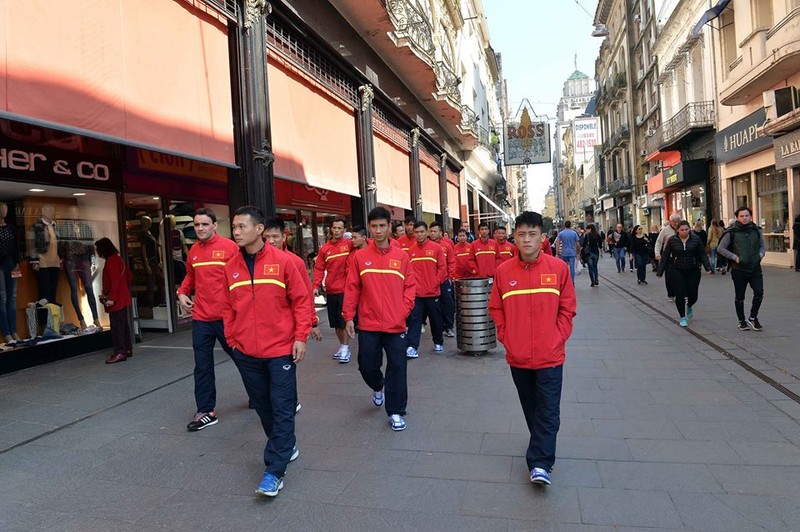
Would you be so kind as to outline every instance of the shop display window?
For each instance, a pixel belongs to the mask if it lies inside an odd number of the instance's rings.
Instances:
[[[789,201],[787,175],[785,170],[778,171],[772,166],[759,170],[755,173],[758,198],[757,223],[763,228],[767,251],[783,253],[790,249],[789,228]]]
[[[5,351],[64,340],[101,331],[109,326],[109,317],[97,299],[102,293],[102,273],[103,261],[96,256],[94,243],[104,236],[119,246],[119,230],[115,193],[52,186],[0,181],[0,299],[0,327],[2,331],[0,350]]]
[[[732,178],[733,206],[732,212],[738,208],[744,206],[750,207],[752,210],[753,204],[751,200],[751,175],[748,173]]]

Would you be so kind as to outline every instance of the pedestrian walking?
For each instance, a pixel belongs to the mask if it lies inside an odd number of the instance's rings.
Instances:
[[[441,246],[447,267],[447,277],[440,287],[439,305],[442,316],[442,321],[445,337],[455,337],[454,328],[455,302],[453,287],[453,279],[455,278],[456,266],[456,261],[454,245],[448,238],[445,238],[441,222],[435,221],[429,225],[429,237],[431,241]]]
[[[796,272],[800,272],[800,215],[797,215],[795,219],[792,227],[793,239],[793,244],[794,256],[795,260],[794,267]]]
[[[526,460],[531,482],[546,485],[551,483],[550,473],[555,462],[557,433],[560,425],[560,405],[566,342],[571,335],[576,308],[576,299],[573,282],[568,279],[569,268],[563,261],[541,253],[541,234],[543,223],[541,215],[533,212],[525,212],[516,218],[515,241],[518,248],[518,259],[500,264],[492,289],[489,305],[490,314],[497,327],[497,336],[506,349],[506,356],[530,434]],[[536,316],[531,314],[531,308],[536,308]]]
[[[693,308],[698,299],[701,276],[699,269],[701,265],[710,272],[710,264],[704,250],[704,246],[700,238],[692,232],[688,221],[682,220],[678,225],[678,234],[669,239],[664,248],[659,265],[658,276],[668,275],[675,294],[675,304],[679,314],[679,326],[688,328],[688,323],[694,316]]]
[[[729,269],[728,260],[721,254],[717,253],[717,270],[722,274],[720,275],[725,275]],[[718,226],[721,230],[720,235],[720,240],[722,235],[725,232],[726,228],[724,221],[720,219],[718,222]],[[718,246],[719,249],[719,243]]]
[[[107,238],[102,238],[95,242],[95,249],[98,257],[102,258],[105,262],[102,275],[102,293],[99,297],[100,302],[109,316],[113,348],[114,352],[105,362],[107,365],[125,361],[133,356],[130,324],[128,310],[132,302],[130,287],[133,278],[132,273],[120,256],[116,246]]]
[[[260,208],[245,205],[235,211],[232,222],[234,238],[241,250],[225,264],[224,271],[228,292],[222,303],[225,335],[250,400],[261,422],[267,441],[264,451],[265,471],[255,493],[274,498],[284,486],[283,480],[288,463],[298,457],[295,433],[295,421],[297,397],[296,365],[303,360],[310,331],[313,301],[304,278],[305,274],[286,253],[266,244],[263,238],[266,218]]]
[[[406,343],[404,336],[407,319],[415,305],[415,280],[408,253],[390,245],[388,240],[391,215],[384,207],[377,207],[368,213],[368,225],[373,241],[367,248],[356,252],[347,279],[343,312],[346,323],[346,329],[351,338],[355,335],[354,319],[357,311],[359,318],[358,364],[363,380],[372,390],[372,402],[379,407],[384,405],[393,431],[401,431],[406,428],[405,415],[408,401]],[[386,375],[381,371],[384,351],[386,355]]]
[[[617,267],[618,273],[624,272],[626,265],[626,256],[629,243],[629,235],[625,230],[623,224],[619,223],[610,237],[613,244],[613,254]]]
[[[507,230],[505,226],[497,226],[494,231],[494,239],[497,243],[498,253],[498,265],[512,258],[516,255],[516,249],[515,245],[507,240]]]
[[[316,259],[313,278],[314,296],[318,296],[323,286],[326,294],[326,303],[329,326],[334,329],[340,345],[337,352],[333,354],[332,358],[342,363],[349,362],[351,354],[349,347],[349,338],[345,330],[345,325],[342,315],[342,305],[347,272],[348,257],[352,249],[352,240],[345,240],[343,236],[345,229],[345,219],[336,216],[330,225],[331,239],[321,247]]]
[[[761,262],[765,254],[766,247],[762,229],[752,221],[752,211],[747,207],[739,207],[735,212],[736,220],[728,230],[722,235],[717,252],[728,260],[735,291],[735,309],[739,323],[738,328],[743,331],[753,330],[761,332],[762,326],[757,318],[763,300],[764,290],[763,276]],[[744,302],[748,284],[752,288],[753,294],[749,318],[745,321]]]
[[[635,266],[635,259],[634,254],[631,248],[631,240],[634,235],[634,228],[630,226],[627,230],[628,240],[627,253],[629,268],[631,273],[634,272]]]
[[[443,341],[443,331],[442,316],[439,307],[439,301],[441,286],[447,278],[447,269],[446,260],[441,246],[428,239],[428,227],[425,221],[415,222],[414,229],[415,243],[409,248],[410,263],[416,282],[415,305],[407,321],[407,331],[406,338],[407,344],[406,353],[408,358],[418,358],[418,352],[420,341],[422,323],[426,319],[430,320],[432,338],[434,345],[433,352],[438,353],[444,352]]]
[[[455,272],[454,279],[468,278],[477,276],[477,264],[475,260],[475,254],[471,243],[468,242],[468,232],[462,228],[457,233],[457,242],[454,247],[455,263]]]
[[[682,219],[680,214],[674,213],[669,217],[667,222],[659,233],[655,243],[654,250],[656,262],[660,265],[663,252],[667,242],[671,237],[677,234],[678,225]],[[670,281],[671,277],[665,274],[665,286],[669,302],[675,302],[675,292]],[[669,268],[669,264],[666,264],[666,268]]]
[[[651,246],[649,238],[644,232],[644,228],[640,225],[636,225],[633,229],[633,235],[630,241],[630,250],[634,257],[637,275],[637,284],[647,284],[646,278],[647,266],[650,261],[650,254]]]
[[[581,248],[588,270],[591,284],[589,286],[594,287],[599,285],[598,266],[598,261],[602,252],[603,242],[602,238],[597,232],[595,224],[588,224],[581,243]]]
[[[556,239],[559,257],[569,265],[570,277],[574,284],[576,270],[575,262],[580,253],[580,239],[577,233],[572,229],[570,220],[564,221],[564,229],[560,231]]]
[[[711,274],[714,275],[717,270],[717,250],[719,243],[719,241],[724,231],[719,226],[718,220],[712,219],[707,232],[708,238],[708,251],[711,267]]]
[[[183,281],[176,291],[179,305],[192,315],[192,343],[194,358],[194,389],[196,413],[186,427],[188,431],[195,432],[217,423],[214,348],[217,342],[230,357],[231,349],[225,339],[220,301],[226,297],[228,289],[224,276],[224,265],[240,252],[236,243],[218,234],[218,224],[215,212],[207,207],[194,211],[193,226],[197,239],[190,249],[187,257],[186,274]]]
[[[489,225],[482,221],[479,225],[479,238],[475,240],[471,243],[475,254],[475,258],[478,272],[477,273],[478,277],[493,278],[495,273],[498,262],[498,251],[497,242],[489,237]]]
[[[658,263],[655,258],[655,244],[659,234],[660,230],[658,226],[654,224],[650,226],[650,231],[648,234],[648,238],[650,242],[649,259],[653,273],[657,272]]]
[[[399,243],[402,250],[408,252],[410,248],[414,243],[413,230],[414,224],[416,223],[416,219],[412,216],[408,216],[404,219],[403,226],[402,236],[401,234],[397,239],[398,244]]]

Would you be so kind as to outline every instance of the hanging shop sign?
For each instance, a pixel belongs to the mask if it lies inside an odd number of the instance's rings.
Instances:
[[[662,178],[665,189],[672,189],[682,187],[691,184],[704,181],[708,178],[709,174],[708,169],[708,163],[704,160],[688,160],[680,162],[676,165],[664,170]]]
[[[551,159],[550,138],[549,124],[543,120],[532,120],[527,108],[524,108],[519,121],[507,121],[504,128],[504,140],[505,162],[506,166],[514,166],[543,163],[549,163]]]
[[[128,148],[128,162],[132,170],[160,173],[175,176],[182,176],[211,181],[226,183],[228,168],[179,156],[145,149]]]
[[[775,165],[776,169],[781,170],[797,166],[800,166],[800,128],[785,135],[773,139],[775,154]]]
[[[772,146],[773,140],[770,136],[759,136],[758,129],[766,122],[766,112],[763,107],[717,133],[715,137],[716,152],[715,157],[718,164],[725,164]]]

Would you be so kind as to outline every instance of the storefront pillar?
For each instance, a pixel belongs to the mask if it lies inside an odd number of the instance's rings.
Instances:
[[[419,145],[420,129],[416,128],[411,130],[410,163],[411,189],[411,200],[412,214],[416,220],[422,220],[423,216],[423,204],[421,186]]]
[[[450,220],[447,185],[447,154],[443,152],[440,156],[439,187],[440,207],[442,220],[443,230],[450,232]]]
[[[366,84],[359,87],[359,107],[357,111],[357,137],[359,192],[362,201],[353,201],[353,224],[360,223],[363,227],[367,227],[367,216],[370,211],[377,206],[377,188],[373,134],[372,102],[374,97],[374,91],[371,85]]]
[[[276,211],[275,200],[272,139],[271,135],[267,65],[266,18],[272,11],[271,3],[256,0],[238,0],[238,24],[230,32],[229,43],[231,51],[231,68],[234,114],[234,136],[237,164],[239,168],[238,179],[231,179],[231,206],[235,208],[237,200],[259,207],[269,216],[274,216]]]

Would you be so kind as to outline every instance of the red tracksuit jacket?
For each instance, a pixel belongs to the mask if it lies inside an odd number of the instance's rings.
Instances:
[[[316,258],[313,279],[313,285],[314,289],[319,289],[322,284],[324,279],[326,292],[330,294],[343,294],[347,276],[347,259],[352,249],[352,242],[342,238],[336,241],[330,241],[323,245]],[[327,276],[324,275],[327,269]]]
[[[177,290],[177,294],[190,296],[195,292],[194,308],[192,314],[193,319],[201,321],[217,321],[222,319],[222,307],[219,302],[227,292],[228,288],[224,278],[224,266],[233,257],[240,253],[238,245],[230,239],[214,234],[207,242],[198,241],[191,247],[186,263],[186,275],[181,285]]]
[[[356,252],[349,270],[343,305],[343,318],[348,321],[353,320],[357,310],[359,319],[358,326],[360,330],[375,332],[402,333],[406,328],[406,319],[413,309],[415,304],[416,284],[408,253],[391,245],[386,249],[378,248],[374,243]]]
[[[485,243],[480,239],[474,240],[471,244],[475,253],[475,257],[478,273],[478,277],[494,277],[498,262],[498,247],[496,241],[490,238]]]
[[[398,243],[402,249],[404,251],[408,252],[409,248],[415,243],[414,239],[410,237],[406,234],[400,236],[397,240]]]
[[[447,265],[442,246],[427,239],[421,246],[417,241],[409,249],[409,255],[416,282],[416,297],[439,297],[441,292],[441,285],[447,278]]]
[[[540,253],[536,261],[525,263],[518,258],[499,265],[495,276],[489,303],[490,314],[496,325],[498,338],[505,347],[507,363],[514,367],[529,369],[540,369],[553,367],[563,364],[565,359],[565,344],[571,334],[573,326],[572,321],[576,313],[576,297],[568,265],[560,259]]]
[[[449,239],[441,238],[438,242],[433,241],[441,246],[444,254],[447,267],[447,279],[454,279],[455,277],[456,263],[454,245]]]
[[[132,273],[118,253],[106,258],[102,275],[102,292],[109,300],[113,301],[113,305],[109,307],[104,307],[107,313],[122,310],[131,305],[132,301],[129,287],[133,277]]]
[[[311,280],[307,274],[305,261],[301,257],[286,249],[285,251],[296,267],[303,275],[302,276],[311,298],[311,326],[315,328],[318,324],[318,318],[315,307],[314,302],[313,288]]]
[[[249,356],[257,358],[275,358],[292,354],[294,341],[307,342],[311,327],[310,317],[313,306],[311,295],[303,278],[306,274],[305,269],[299,271],[294,262],[285,252],[266,244],[256,255],[253,275],[251,275],[242,251],[233,257],[223,268],[228,289],[227,297],[222,298],[224,330],[228,344]]]
[[[516,249],[515,245],[511,243],[506,240],[503,244],[498,243],[498,265],[516,256]]]
[[[454,278],[457,279],[473,277],[477,277],[477,266],[475,259],[474,250],[469,242],[463,243],[456,243],[454,247],[455,265],[455,273]]]

